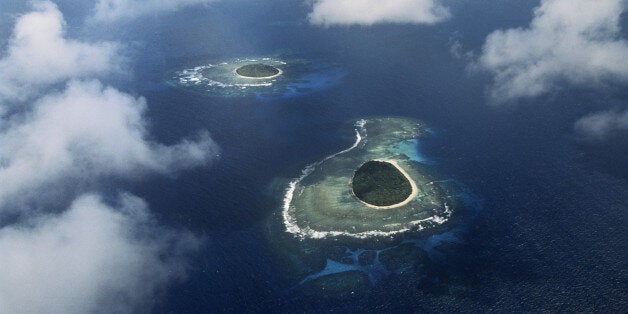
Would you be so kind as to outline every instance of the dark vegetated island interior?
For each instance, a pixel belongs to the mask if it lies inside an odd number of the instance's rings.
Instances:
[[[250,77],[257,78],[270,77],[279,74],[280,70],[272,66],[258,63],[259,64],[251,64],[245,65],[236,69],[236,74],[246,77]]]
[[[352,181],[352,187],[354,195],[362,201],[368,204],[378,206],[388,206],[400,203],[407,199],[412,193],[412,188],[411,184],[408,180],[393,164],[383,161],[368,161],[360,166],[355,172]]]

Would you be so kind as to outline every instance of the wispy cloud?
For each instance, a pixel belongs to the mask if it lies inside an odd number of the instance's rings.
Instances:
[[[538,96],[551,91],[562,83],[572,84],[577,86],[596,87],[609,81],[628,82],[628,42],[620,37],[619,17],[625,9],[625,0],[543,0],[540,6],[535,9],[534,18],[529,27],[495,31],[487,37],[482,53],[476,64],[478,68],[490,72],[494,77],[494,82],[490,90],[490,97],[497,102],[503,102]]]
[[[596,112],[579,119],[575,124],[575,131],[586,140],[591,141],[600,141],[612,136],[621,135],[628,139],[628,109],[622,111],[618,110],[612,110]]]
[[[99,0],[96,4],[94,14],[92,18],[96,21],[103,22],[109,22],[117,20],[129,19],[148,15],[152,15],[175,11],[191,6],[198,5],[205,5],[215,1],[213,0],[178,0],[174,1],[170,0]]]
[[[142,200],[129,195],[122,196],[116,208],[107,205],[96,195],[83,195],[77,199],[67,211],[61,214],[34,218],[21,224],[0,229],[0,303],[3,313],[120,313],[143,312],[152,305],[151,298],[170,282],[184,277],[187,266],[185,256],[200,246],[200,240],[189,233],[160,227],[155,223]]]
[[[216,154],[217,147],[206,134],[196,141],[187,140],[173,146],[166,146],[147,140],[148,134],[143,117],[147,105],[143,98],[135,98],[94,81],[87,82],[71,81],[63,92],[50,94],[35,103],[34,110],[24,115],[14,116],[5,131],[0,133],[0,158],[3,162],[0,168],[0,182],[11,183],[0,185],[0,213],[4,203],[17,199],[22,199],[49,185],[53,185],[63,179],[69,179],[95,182],[107,176],[132,177],[142,171],[170,172],[183,168],[205,164]]]
[[[400,23],[423,24],[433,24],[444,20],[450,17],[449,9],[440,4],[438,0],[388,0],[384,1],[378,0],[317,0],[314,4],[312,11],[309,15],[309,19],[312,24],[328,26],[333,25],[370,25],[382,23]]]

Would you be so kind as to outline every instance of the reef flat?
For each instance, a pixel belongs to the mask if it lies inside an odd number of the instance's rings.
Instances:
[[[307,166],[300,177],[291,181],[284,197],[283,215],[284,223],[287,231],[299,237],[308,238],[322,238],[340,236],[360,238],[388,236],[412,230],[420,230],[444,223],[451,215],[451,205],[446,194],[436,182],[427,165],[413,159],[407,146],[414,141],[428,135],[425,126],[422,122],[413,119],[394,117],[364,119],[355,123],[355,142],[351,147],[326,157],[319,161]],[[370,161],[386,161],[397,172],[387,171],[384,175],[387,179],[398,178],[380,185],[378,196],[384,200],[380,203],[371,199],[366,201],[356,197],[352,183],[356,170]],[[409,193],[403,180],[410,185]],[[415,146],[410,151],[419,149]]]
[[[269,57],[257,58],[239,58],[219,60],[181,69],[175,72],[173,76],[166,80],[166,84],[180,88],[187,92],[198,93],[210,97],[247,97],[253,95],[260,100],[266,101],[275,98],[292,98],[322,91],[341,82],[346,73],[341,67],[316,60],[301,59],[294,57],[280,57],[274,58]],[[260,77],[249,77],[238,74],[236,70],[252,64],[261,64],[273,67],[279,71],[275,74],[274,70],[267,73],[261,73],[257,75],[272,75]]]

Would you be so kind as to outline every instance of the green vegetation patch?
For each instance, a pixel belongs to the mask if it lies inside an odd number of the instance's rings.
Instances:
[[[395,166],[390,163],[381,161],[368,161],[358,168],[355,172],[352,181],[352,188],[355,196],[365,203],[377,206],[388,206],[400,203],[407,199],[412,194],[412,186],[408,180]]]
[[[261,64],[248,64],[236,69],[236,73],[241,76],[257,78],[264,77],[268,77],[273,76],[279,73],[279,69],[269,65]]]

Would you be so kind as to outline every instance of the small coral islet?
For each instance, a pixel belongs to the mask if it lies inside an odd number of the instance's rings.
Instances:
[[[235,69],[235,74],[239,76],[244,78],[265,79],[272,78],[282,74],[281,70],[273,66],[260,63],[253,64],[248,64]]]
[[[382,117],[360,120],[355,123],[356,140],[351,147],[328,156],[304,168],[300,177],[290,182],[285,192],[282,214],[286,231],[302,238],[348,237],[353,238],[388,237],[402,233],[419,231],[445,223],[451,216],[455,198],[451,198],[444,182],[434,177],[437,173],[428,165],[421,163],[415,155],[419,139],[427,136],[428,132],[421,121],[400,117]],[[402,148],[408,143],[413,143],[410,151]]]
[[[367,204],[376,207],[390,208],[392,206],[402,203],[412,195],[414,190],[410,180],[396,165],[389,161],[377,160],[371,160],[361,165],[355,172],[351,181],[353,195],[361,201]]]

